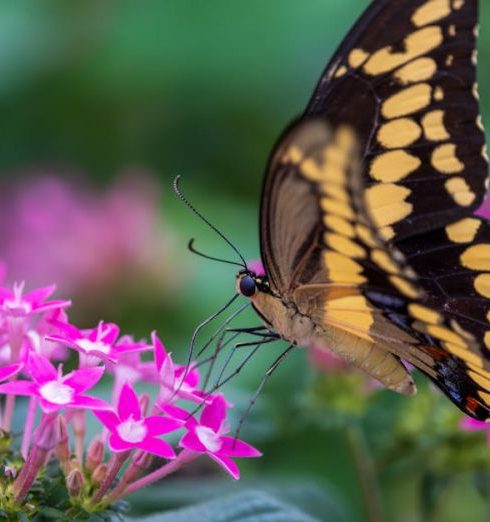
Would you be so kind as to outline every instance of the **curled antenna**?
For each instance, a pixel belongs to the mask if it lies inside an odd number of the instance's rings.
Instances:
[[[241,260],[241,263],[234,263],[237,265],[247,269],[246,261],[239,251],[227,237],[222,233],[195,208],[187,199],[180,190],[179,185],[180,175],[176,176],[173,182],[173,187],[174,191],[177,195],[187,206],[196,215],[209,227],[231,247]],[[207,258],[216,260],[223,261],[209,256],[206,256],[196,251],[194,252]],[[192,252],[192,245],[193,239],[189,244],[189,248]]]
[[[220,262],[237,266],[242,267],[242,264],[237,262],[227,260],[211,256],[203,253],[199,251],[194,247],[194,243],[195,239],[191,238],[188,244],[188,248],[191,252],[200,256],[206,259],[207,259]]]

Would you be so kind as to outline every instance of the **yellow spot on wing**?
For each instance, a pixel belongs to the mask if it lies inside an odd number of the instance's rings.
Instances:
[[[355,237],[355,233],[354,226],[346,220],[334,215],[329,214],[324,216],[323,220],[325,225],[333,231],[341,234],[348,237]]]
[[[436,325],[442,322],[443,318],[439,313],[431,309],[421,305],[415,303],[408,306],[408,310],[411,316],[416,319],[428,324]]]
[[[462,172],[464,169],[464,164],[456,157],[456,145],[452,144],[443,144],[434,149],[431,158],[431,162],[433,167],[440,172],[446,174],[452,174]]]
[[[477,292],[482,296],[490,298],[490,273],[485,273],[477,276],[474,281],[474,287]]]
[[[327,245],[334,250],[349,257],[358,258],[362,258],[366,257],[366,253],[364,249],[359,245],[350,239],[338,234],[331,233],[327,233],[324,235],[324,239]]]
[[[474,270],[483,271],[490,271],[490,244],[476,244],[478,245],[473,245],[468,248],[461,254],[460,259],[461,262],[464,267]]]
[[[419,291],[410,283],[404,279],[398,276],[394,275],[389,277],[390,282],[406,297],[415,298],[419,297],[420,295]]]
[[[450,4],[449,0],[429,0],[417,9],[413,15],[411,21],[418,27],[424,26],[448,16],[451,12]]]
[[[410,61],[411,60],[426,54],[437,47],[442,43],[443,39],[441,28],[437,26],[430,26],[411,33],[404,41],[404,52],[393,51],[393,47],[389,46],[376,51],[368,60],[363,68],[366,73],[372,75],[376,75],[383,74]]]
[[[401,83],[406,85],[431,79],[437,71],[437,64],[432,58],[426,57],[422,57],[411,62],[397,70],[394,74],[394,77]]]
[[[402,150],[393,151],[387,152],[378,156],[371,162],[370,171],[371,177],[384,183],[387,183],[399,181],[403,179],[419,168],[421,161],[420,159]]]
[[[427,325],[427,333],[431,336],[435,338],[449,343],[467,348],[467,345],[463,338],[448,328],[443,326],[435,325]]]
[[[450,241],[457,243],[468,243],[474,240],[479,229],[481,224],[480,220],[473,218],[466,218],[447,226],[445,230],[447,236]]]
[[[383,270],[389,273],[394,274],[399,273],[399,267],[394,261],[388,254],[387,252],[379,249],[374,249],[371,253],[371,258],[373,262]]]
[[[349,296],[329,301],[327,301],[325,309],[325,320],[327,323],[333,321],[339,322],[345,325],[351,325],[357,330],[368,332],[374,321],[371,310],[366,300],[363,296]]]
[[[343,65],[339,67],[335,73],[335,78],[337,78],[343,76],[347,71],[348,70],[346,66]]]
[[[465,347],[449,342],[444,343],[444,347],[452,354],[468,363],[476,365],[481,367],[481,358],[475,353],[471,351],[466,347]]]
[[[484,342],[486,347],[490,349],[490,331],[487,331],[484,336]]]
[[[376,226],[380,228],[397,222],[403,219],[410,214],[413,208],[411,204],[404,200],[409,196],[411,192],[408,188],[392,184],[379,184],[371,187],[366,190],[365,195],[368,211]]]
[[[442,101],[444,98],[444,92],[442,88],[440,87],[436,87],[434,91],[434,99],[437,101]]]
[[[456,11],[457,10],[461,9],[464,5],[465,1],[463,0],[453,0],[453,7]]]
[[[350,67],[355,68],[359,67],[362,63],[364,63],[367,58],[369,54],[361,49],[353,49],[350,53],[348,57],[348,62],[350,66]]]
[[[427,139],[433,141],[442,141],[450,138],[450,136],[446,129],[444,125],[444,111],[440,110],[437,110],[426,113],[423,117],[421,122],[424,130],[424,134]]]
[[[418,111],[429,105],[431,100],[432,88],[428,83],[423,83],[408,87],[388,98],[382,105],[382,114],[385,118],[390,119],[410,114]]]
[[[372,247],[376,246],[376,241],[375,241],[372,233],[369,229],[369,228],[364,225],[360,224],[356,224],[356,231],[357,235],[365,245]]]
[[[324,263],[328,273],[329,280],[336,283],[349,283],[360,284],[366,281],[365,277],[360,274],[363,272],[362,266],[352,259],[346,256],[336,252],[326,251],[323,256]]]
[[[282,161],[285,163],[289,163],[298,164],[303,158],[303,154],[302,150],[298,147],[294,145],[290,147],[289,147],[282,157]]]
[[[464,178],[458,177],[452,177],[446,181],[445,186],[446,189],[457,204],[464,207],[470,206],[476,198],[476,194],[473,192],[471,190]]]
[[[490,391],[490,376],[489,374],[485,372],[488,377],[485,377],[474,371],[470,370],[468,373],[469,377],[476,383],[481,387],[486,390]]]
[[[321,206],[324,211],[344,218],[352,221],[355,217],[354,213],[351,207],[345,203],[337,200],[325,197],[321,199]]]
[[[422,133],[419,125],[411,119],[407,118],[401,118],[388,122],[381,126],[377,134],[377,138],[381,145],[388,149],[406,147],[419,139]]]

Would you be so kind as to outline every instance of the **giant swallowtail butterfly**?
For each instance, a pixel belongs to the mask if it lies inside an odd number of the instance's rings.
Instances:
[[[408,394],[415,393],[415,384],[401,361],[408,361],[430,377],[464,412],[479,419],[490,418],[490,223],[472,214],[482,202],[488,185],[488,164],[476,82],[478,0],[374,0],[343,42],[323,74],[303,116],[284,133],[270,159],[263,188],[260,219],[261,251],[267,276],[261,277],[245,269],[238,276],[237,289],[282,338],[299,345],[317,344],[332,350],[394,391]]]

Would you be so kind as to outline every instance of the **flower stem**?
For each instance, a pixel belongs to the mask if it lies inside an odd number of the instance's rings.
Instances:
[[[21,454],[26,460],[30,444],[36,413],[37,399],[34,397],[30,397],[29,402],[25,426],[21,446]]]
[[[89,506],[95,506],[100,503],[105,494],[111,486],[125,461],[126,461],[130,453],[126,451],[122,453],[115,453],[110,460],[106,475],[105,475],[104,479],[97,490],[94,493],[92,497],[89,502]]]
[[[111,500],[116,500],[122,497],[133,493],[143,488],[148,486],[161,479],[177,471],[184,465],[199,457],[202,454],[183,449],[175,459],[169,462],[153,472],[127,486],[125,490],[120,493],[117,498]]]
[[[381,495],[377,481],[375,469],[362,429],[358,425],[352,424],[347,427],[347,437],[352,453],[356,467],[362,491],[367,522],[383,522],[384,518],[381,499]]]

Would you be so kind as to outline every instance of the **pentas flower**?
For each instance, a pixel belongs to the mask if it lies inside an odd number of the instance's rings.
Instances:
[[[128,342],[127,337],[123,338],[123,342],[118,342],[120,331],[118,325],[111,323],[105,323],[101,321],[96,328],[85,330],[81,330],[70,324],[61,322],[54,323],[58,328],[58,333],[53,334],[46,336],[49,340],[64,344],[87,356],[93,356],[107,361],[116,362],[121,355],[129,352],[149,350],[152,347],[144,342]]]
[[[485,431],[487,435],[487,441],[490,446],[490,422],[479,421],[469,417],[467,417],[462,420],[461,424],[461,428],[466,431]]]
[[[265,274],[265,269],[263,264],[261,260],[259,259],[255,259],[257,260],[248,261],[247,264],[247,268],[258,276],[264,276]]]
[[[169,444],[157,437],[181,428],[184,424],[179,419],[159,416],[144,416],[141,410],[139,399],[131,385],[126,383],[121,390],[117,407],[117,411],[95,411],[94,413],[110,432],[109,445],[113,451],[120,452],[135,449],[139,449],[166,459],[175,459],[175,452]]]
[[[100,379],[104,372],[104,367],[93,367],[76,370],[64,376],[61,372],[61,364],[57,371],[48,359],[31,351],[24,371],[34,380],[30,381],[21,380],[0,384],[0,394],[20,395],[37,397],[42,410],[46,413],[51,413],[64,408],[101,409],[109,409],[110,405],[104,401],[95,397],[83,395],[83,393],[94,386]]]
[[[0,367],[0,382],[9,379],[15,375],[22,369],[23,365],[21,364],[12,364],[14,365],[3,366],[5,367]]]
[[[60,300],[46,301],[56,291],[56,286],[54,285],[34,290],[24,295],[24,291],[25,283],[14,283],[13,289],[2,287],[0,290],[0,311],[10,317],[25,317],[52,310],[66,307],[71,305],[71,302],[67,300]]]
[[[221,466],[236,480],[240,478],[240,470],[232,458],[240,458],[260,457],[261,453],[257,449],[241,440],[225,435],[231,431],[226,420],[227,414],[227,403],[222,395],[214,397],[212,402],[204,407],[198,423],[194,418],[189,419],[186,424],[188,431],[181,439],[180,446],[191,451],[207,454]],[[175,407],[171,407],[174,414],[180,415]]]
[[[178,366],[174,365],[170,354],[166,352],[165,347],[155,332],[152,332],[152,338],[154,353],[154,359],[158,377],[161,386],[157,401],[160,406],[173,402],[180,398],[194,402],[201,403],[205,397],[202,391],[197,389],[200,379],[199,371],[194,367]]]

